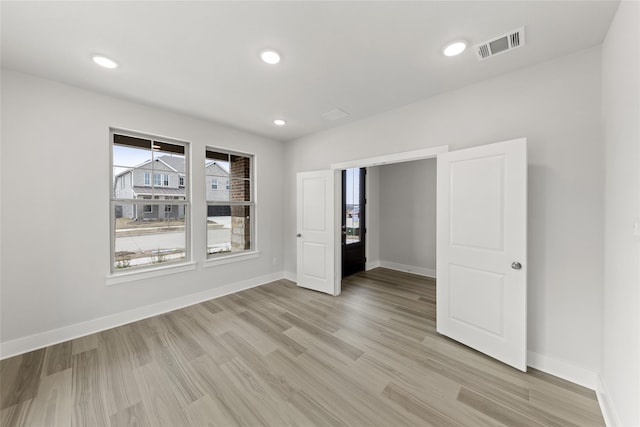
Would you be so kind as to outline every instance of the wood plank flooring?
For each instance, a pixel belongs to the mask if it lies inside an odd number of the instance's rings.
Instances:
[[[344,279],[342,296],[334,297],[298,288],[291,282],[284,280],[4,360],[0,364],[1,396],[0,425],[5,426],[473,426],[604,426],[604,422],[593,391],[531,369],[526,375],[435,333],[435,282],[430,279],[380,268]]]

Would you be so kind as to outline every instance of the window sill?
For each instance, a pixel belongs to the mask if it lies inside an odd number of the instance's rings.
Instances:
[[[165,276],[171,274],[189,271],[196,269],[196,262],[189,262],[187,263],[182,263],[142,270],[118,273],[112,274],[106,277],[106,285],[108,286],[131,282],[156,277]]]
[[[208,259],[204,262],[204,267],[206,268],[242,261],[252,259],[259,258],[261,252],[257,251],[250,251],[242,253],[222,256]]]

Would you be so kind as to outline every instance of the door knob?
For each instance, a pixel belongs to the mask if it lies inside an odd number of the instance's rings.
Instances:
[[[519,262],[514,262],[511,264],[511,268],[515,270],[519,270],[523,267],[522,266]]]
[[[295,235],[297,236],[295,237],[299,237],[298,238],[303,236],[299,233]]]

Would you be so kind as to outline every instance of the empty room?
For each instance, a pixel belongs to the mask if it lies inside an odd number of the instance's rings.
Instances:
[[[596,426],[640,427],[640,1],[4,1],[0,2],[0,426]]]

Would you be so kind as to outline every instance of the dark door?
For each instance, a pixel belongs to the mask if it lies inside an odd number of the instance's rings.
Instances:
[[[358,272],[365,270],[365,186],[365,182],[366,168],[342,170],[342,278]]]

